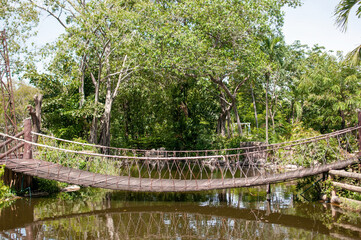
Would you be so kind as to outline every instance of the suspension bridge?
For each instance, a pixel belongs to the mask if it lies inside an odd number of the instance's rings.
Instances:
[[[0,163],[15,172],[46,179],[84,186],[117,190],[155,192],[181,192],[244,187],[263,185],[292,180],[344,168],[352,164],[360,162],[359,152],[360,146],[361,126],[356,126],[331,133],[295,141],[267,145],[263,144],[252,146],[228,149],[214,150],[178,151],[128,149],[102,146],[65,140],[31,131],[31,119],[26,119],[24,123],[24,130],[13,136],[0,132],[1,139],[0,148]]]

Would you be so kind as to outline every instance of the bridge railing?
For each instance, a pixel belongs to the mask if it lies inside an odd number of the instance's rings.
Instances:
[[[193,151],[177,151],[182,154],[190,154],[190,156],[169,156],[167,151],[161,151],[156,155],[140,155],[132,150],[126,150],[124,155],[117,155],[105,154],[101,148],[88,144],[75,143],[43,136],[44,139],[49,139],[58,145],[49,145],[39,138],[39,143],[32,142],[29,128],[25,127],[24,138],[0,134],[5,138],[12,139],[17,148],[24,147],[23,158],[30,159],[38,159],[42,161],[32,163],[33,170],[28,170],[34,174],[40,174],[49,179],[60,180],[73,183],[96,186],[101,181],[115,180],[104,187],[118,189],[120,183],[141,190],[145,186],[151,190],[161,191],[174,189],[199,190],[210,188],[217,188],[243,186],[254,184],[260,185],[266,183],[307,176],[342,167],[354,162],[358,159],[358,148],[357,133],[361,127],[355,127],[329,134],[290,142],[262,146],[220,150],[215,150],[212,155],[208,155],[209,151],[200,151],[202,155],[192,156]],[[14,160],[12,164],[16,168],[20,166],[25,168],[28,166],[21,166],[21,162]],[[18,157],[7,151],[8,158],[18,158]],[[43,161],[55,164],[42,164]]]
[[[228,178],[233,179],[254,176],[267,176],[306,167],[314,167],[356,157],[356,153],[358,149],[357,136],[357,127],[329,134],[291,142],[254,147],[238,148],[236,154],[229,153],[229,149],[223,150],[214,150],[213,155],[207,155],[208,151],[203,151],[201,156],[170,156],[167,151],[159,151],[157,155],[145,155],[129,154],[131,150],[127,150],[128,155],[113,155],[101,153],[98,147],[88,144],[77,143],[68,149],[63,149],[65,141],[48,137],[61,144],[54,146],[32,143],[34,154],[36,158],[60,164],[67,167],[116,176],[124,176],[136,178],[171,179],[191,180],[198,179],[223,179]],[[193,153],[193,151],[177,151],[181,153]],[[227,153],[218,155],[214,153],[222,153],[222,151]]]
[[[260,142],[254,142],[248,146],[244,146],[237,148],[216,149],[198,150],[165,150],[164,148],[154,149],[135,149],[111,147],[68,140],[34,132],[31,133],[38,138],[40,142],[46,145],[68,149],[98,153],[104,153],[108,155],[124,156],[143,157],[194,157],[203,156],[226,155],[239,154],[249,152],[255,152],[266,151],[277,148],[291,146],[295,144],[297,145],[305,143],[318,141],[337,136],[352,131],[359,129],[359,127],[353,127],[337,131],[327,134],[320,135],[313,137],[301,139],[293,141],[271,144],[267,144]]]
[[[24,122],[24,130],[18,133],[14,136],[0,135],[0,137],[2,141],[0,144],[0,160],[6,159],[9,158],[18,158],[30,159],[32,158],[31,143],[25,143],[27,142],[20,140],[22,139],[28,141],[32,141],[31,128],[31,120],[27,118]]]

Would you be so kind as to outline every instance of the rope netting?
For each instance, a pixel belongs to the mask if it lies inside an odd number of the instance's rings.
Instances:
[[[105,146],[63,139],[52,136],[34,132],[32,132],[33,136],[40,140],[38,141],[47,145],[57,147],[62,146],[62,148],[87,151],[106,153],[112,155],[122,156],[153,157],[155,156],[160,157],[179,157],[202,156],[223,155],[236,154],[242,151],[262,151],[266,148],[271,148],[284,146],[310,141],[316,141],[335,136],[359,129],[359,127],[353,127],[341,130],[330,133],[292,141],[272,144],[267,144],[260,142],[250,142],[245,146],[237,148],[216,149],[198,150],[165,150],[164,148],[154,149],[139,149],[121,148]]]
[[[18,146],[25,144],[31,145],[34,159],[42,160],[37,162],[27,163],[27,167],[31,167],[41,177],[82,185],[118,189],[140,191],[186,191],[258,185],[313,175],[332,169],[341,168],[358,161],[358,151],[357,132],[360,127],[354,127],[332,133],[295,141],[276,144],[251,146],[239,148],[216,150],[190,151],[142,150],[107,147],[70,141],[34,133],[38,137],[39,143],[30,142],[23,139],[2,134],[3,137],[13,139],[12,145]],[[9,161],[17,155],[7,155],[8,164],[21,168],[26,168],[25,164],[20,166],[20,161]],[[46,165],[42,162],[55,163]],[[35,174],[28,170],[29,174]]]
[[[292,233],[286,231],[286,227],[279,226],[278,231],[275,231],[273,216],[268,217],[255,211],[253,216],[247,214],[243,220],[241,214],[239,218],[226,217],[184,212],[129,212],[125,212],[105,213],[77,216],[61,219],[52,218],[27,225],[25,229],[4,230],[0,232],[0,236],[9,239],[21,239],[29,237],[36,239],[50,239],[56,237],[60,239],[267,239],[271,238],[278,239],[304,237],[307,231],[311,231],[310,236],[314,230],[314,234],[320,237],[320,231],[324,234],[329,232],[323,228],[315,230],[310,227],[304,230],[297,227]],[[291,222],[298,218],[285,218]],[[286,217],[281,216],[282,220]]]

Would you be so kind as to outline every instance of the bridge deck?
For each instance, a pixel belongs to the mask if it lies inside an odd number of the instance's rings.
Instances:
[[[318,174],[332,170],[341,169],[351,164],[359,162],[357,158],[350,159],[330,164],[322,165],[316,167],[297,169],[299,170],[276,174],[262,175],[254,177],[219,179],[205,180],[207,179],[198,180],[162,179],[138,178],[123,176],[116,176],[106,175],[65,167],[59,164],[33,159],[0,159],[0,164],[5,164],[7,168],[17,172],[46,179],[86,186],[116,190],[155,192],[175,192],[198,191],[218,189],[257,186],[261,185],[291,180]]]

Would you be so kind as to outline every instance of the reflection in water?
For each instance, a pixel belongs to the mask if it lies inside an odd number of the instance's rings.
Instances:
[[[93,215],[53,220],[42,221],[27,227],[25,231],[21,230],[14,236],[19,237],[27,234],[32,236],[37,239],[49,239],[55,236],[59,239],[136,239],[140,238],[159,239],[250,239],[278,239],[293,238],[305,236],[313,237],[317,232],[309,232],[295,228],[276,227],[269,223],[260,221],[237,219],[182,212],[170,212],[166,213],[162,212],[118,212],[116,213],[100,213]],[[9,236],[9,232],[5,231],[3,236]]]
[[[1,210],[0,221],[0,233],[2,238],[11,239],[296,239],[321,239],[340,238],[357,239],[361,237],[361,223],[359,215],[345,215],[341,210],[318,204],[292,204],[292,195],[283,188],[276,189],[271,202],[267,201],[264,189],[240,189],[201,194],[141,194],[113,192],[102,192],[96,195],[71,200],[45,199],[20,200],[11,206]]]

